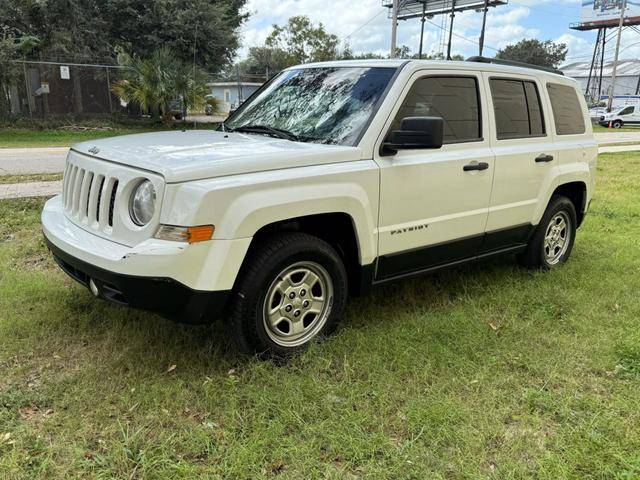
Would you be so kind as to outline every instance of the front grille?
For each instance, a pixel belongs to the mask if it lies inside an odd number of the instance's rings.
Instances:
[[[63,181],[63,191],[61,199],[65,217],[78,227],[95,235],[123,245],[133,246],[152,237],[159,223],[159,215],[164,189],[164,182],[160,175],[117,163],[84,155],[72,149],[67,158]],[[152,182],[156,191],[156,216],[144,227],[137,226],[130,219],[128,206],[131,190],[143,180],[148,180]]]
[[[84,224],[93,229],[102,231],[113,227],[113,217],[116,204],[119,182],[117,178],[97,173],[71,162],[67,162],[63,183],[63,201],[65,212],[69,218],[80,224]]]

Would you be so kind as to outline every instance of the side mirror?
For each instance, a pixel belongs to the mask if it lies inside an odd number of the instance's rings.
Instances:
[[[390,141],[382,145],[388,154],[394,154],[401,149],[438,149],[442,147],[444,139],[444,120],[439,117],[407,117],[402,120],[400,130],[392,131]]]

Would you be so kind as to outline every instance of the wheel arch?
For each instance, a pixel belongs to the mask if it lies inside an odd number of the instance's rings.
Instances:
[[[291,232],[302,232],[316,237],[326,242],[334,248],[342,259],[348,276],[351,294],[361,294],[361,280],[363,275],[362,256],[362,248],[360,243],[354,218],[346,212],[328,212],[326,213],[314,214],[285,219],[272,222],[263,226],[254,234],[238,278],[240,278],[244,269],[245,262],[251,257],[251,252],[260,246],[267,239],[279,234]]]
[[[558,185],[552,194],[551,199],[555,196],[565,196],[572,202],[575,208],[577,217],[577,225],[579,228],[584,219],[586,209],[587,193],[587,186],[585,182],[581,181],[575,181]]]

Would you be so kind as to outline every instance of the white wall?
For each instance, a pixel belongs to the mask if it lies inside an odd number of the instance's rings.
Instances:
[[[615,95],[635,95],[639,76],[626,76],[624,77],[618,77],[616,81],[616,86]],[[602,82],[602,94],[606,96],[609,92],[609,89],[611,85],[611,77],[603,77]],[[576,78],[580,85],[583,93],[584,93],[587,85],[587,78]],[[592,81],[592,86],[594,82],[598,83],[598,79],[594,78]],[[591,86],[589,90],[593,91]]]

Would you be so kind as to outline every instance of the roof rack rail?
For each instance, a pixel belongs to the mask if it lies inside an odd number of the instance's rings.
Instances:
[[[551,67],[547,67],[515,61],[498,59],[479,56],[472,56],[474,57],[469,57],[466,61],[470,62],[492,64],[511,66],[525,68],[540,70],[555,74],[561,75],[565,76],[563,72],[557,69]]]

